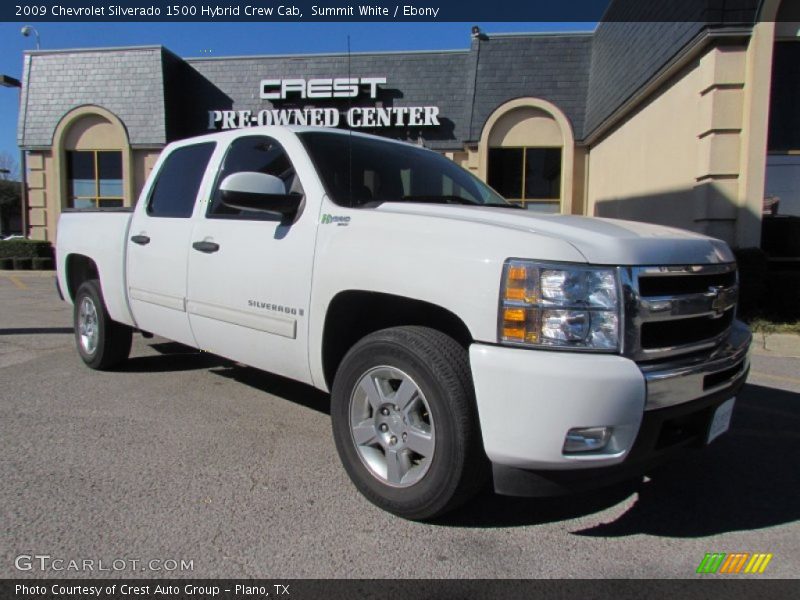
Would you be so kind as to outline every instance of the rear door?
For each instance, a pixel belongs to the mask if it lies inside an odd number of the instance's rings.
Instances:
[[[127,283],[132,313],[139,328],[188,345],[196,346],[186,311],[187,273],[187,258],[191,247],[192,215],[198,197],[202,197],[203,190],[213,178],[213,174],[207,174],[207,168],[216,145],[213,141],[184,145],[172,150],[159,165],[156,179],[141,201],[147,204],[136,208],[127,241]]]
[[[291,136],[285,136],[282,143],[275,138],[263,135],[244,135],[234,140],[227,149],[203,215],[196,215],[189,258],[188,309],[190,322],[200,348],[258,368],[310,383],[307,348],[308,314],[315,236],[320,200],[319,184],[312,176],[312,168],[298,140]],[[258,172],[273,175],[283,179],[286,191],[304,194],[303,206],[294,220],[287,222],[274,215],[231,208],[222,204],[219,186],[226,176],[238,172]],[[303,168],[295,169],[296,161],[301,161]],[[306,174],[303,182],[299,174]]]

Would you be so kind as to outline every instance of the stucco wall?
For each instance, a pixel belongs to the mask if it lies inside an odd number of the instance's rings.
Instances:
[[[693,188],[696,176],[699,110],[699,63],[695,62],[669,87],[634,114],[590,150],[589,156],[588,201],[588,213],[593,215],[653,221],[680,226],[693,222]]]
[[[29,213],[30,233],[31,239],[55,241],[58,221],[66,195],[66,189],[61,189],[52,152],[36,151],[28,154]],[[132,150],[131,155],[133,166],[133,205],[138,197],[160,153],[157,149]],[[102,146],[102,139],[96,141]]]
[[[589,150],[587,194],[587,213],[599,216],[625,218],[681,227],[721,238],[733,244],[737,242],[736,227],[741,203],[739,190],[742,166],[741,153],[750,151],[742,144],[743,110],[746,49],[741,47],[723,47],[710,49],[685,67],[639,108]]]
[[[52,176],[52,161],[49,152],[29,152],[27,159],[28,173],[27,177],[28,189],[28,220],[31,239],[54,241],[55,221],[53,207],[47,206],[53,197],[47,188]]]
[[[135,150],[133,153],[133,160],[134,190],[133,204],[135,205],[139,195],[160,154],[160,150]]]

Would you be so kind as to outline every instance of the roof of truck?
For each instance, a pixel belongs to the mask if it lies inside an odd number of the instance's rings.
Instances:
[[[429,150],[423,146],[409,142],[397,140],[376,135],[355,131],[351,129],[344,129],[329,127],[306,126],[298,125],[267,125],[225,130],[184,139],[172,143],[167,147],[181,146],[206,140],[210,141],[232,139],[249,135],[270,135],[278,131],[283,132],[289,131],[296,134],[310,132],[321,132],[335,135],[352,136],[382,141],[388,143],[399,144],[425,150]]]

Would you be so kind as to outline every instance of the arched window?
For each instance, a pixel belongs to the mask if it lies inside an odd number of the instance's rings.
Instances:
[[[573,148],[572,132],[567,120],[554,106],[545,101],[533,98],[521,98],[501,105],[486,121],[480,143],[480,174],[488,183],[509,200],[521,203],[527,209],[542,212],[568,212],[571,203]]]
[[[81,107],[68,114],[58,126],[54,138],[54,152],[58,157],[62,184],[61,205],[65,208],[111,208],[129,205],[127,165],[130,153],[127,135],[123,126],[114,115],[98,107]]]

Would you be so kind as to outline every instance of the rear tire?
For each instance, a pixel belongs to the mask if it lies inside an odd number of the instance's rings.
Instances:
[[[101,370],[111,369],[128,359],[132,343],[132,329],[111,319],[106,308],[98,280],[88,280],[79,287],[74,304],[74,328],[77,348],[83,362],[92,369]]]
[[[345,356],[336,374],[331,397],[332,426],[338,452],[346,471],[359,491],[374,504],[385,510],[405,518],[419,520],[435,518],[466,502],[482,487],[488,476],[489,464],[482,447],[467,351],[450,337],[436,330],[423,327],[397,327],[376,332],[363,338]]]

